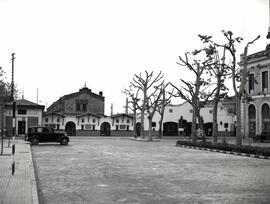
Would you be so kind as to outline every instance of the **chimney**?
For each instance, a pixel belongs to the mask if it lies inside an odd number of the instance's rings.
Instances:
[[[103,96],[103,92],[101,90],[99,93],[100,96]]]

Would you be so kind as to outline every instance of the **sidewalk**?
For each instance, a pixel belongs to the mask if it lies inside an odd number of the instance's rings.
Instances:
[[[26,143],[20,138],[16,138],[15,153],[15,173],[12,177],[11,166],[12,159],[11,152],[11,148],[7,148],[7,140],[5,140],[4,149],[4,156],[0,155],[0,204],[39,204],[38,200],[37,187],[33,165],[32,156],[30,145]]]

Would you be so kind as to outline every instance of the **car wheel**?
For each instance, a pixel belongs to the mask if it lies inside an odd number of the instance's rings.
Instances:
[[[36,137],[35,137],[31,139],[31,144],[34,145],[38,145],[39,141],[40,140]]]
[[[61,145],[67,145],[69,141],[68,140],[67,138],[62,138],[61,141]]]

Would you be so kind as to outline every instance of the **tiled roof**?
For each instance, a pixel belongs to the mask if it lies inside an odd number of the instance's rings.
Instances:
[[[17,106],[24,106],[37,108],[44,109],[44,106],[42,105],[37,104],[32,102],[25,99],[18,99],[20,100],[15,100]],[[13,102],[10,102],[5,105],[9,106],[12,106]]]
[[[123,113],[120,113],[118,114],[112,115],[111,118],[114,118],[124,116],[131,118],[134,118],[132,117],[134,116]]]
[[[85,116],[90,115],[100,118],[101,116],[98,115],[93,113],[87,112],[89,113],[80,114],[82,115],[78,115],[75,117],[81,117]]]
[[[57,115],[63,117],[65,117],[65,115],[59,113],[53,112],[49,112],[51,113],[44,113],[43,116],[52,115]]]

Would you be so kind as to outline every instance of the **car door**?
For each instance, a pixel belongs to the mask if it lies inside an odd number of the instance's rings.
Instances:
[[[52,132],[49,128],[45,127],[43,127],[43,133],[42,131],[43,136],[41,137],[43,137],[45,142],[49,142],[54,140]]]

